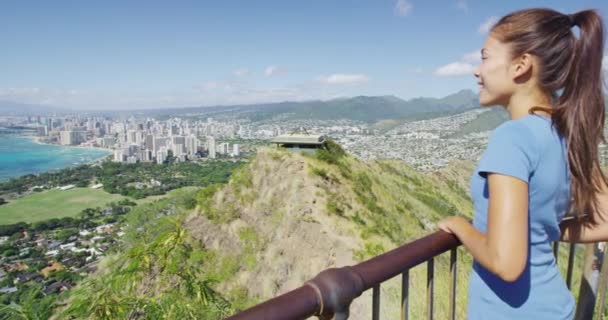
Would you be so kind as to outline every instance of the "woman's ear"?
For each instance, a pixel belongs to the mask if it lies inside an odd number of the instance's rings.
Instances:
[[[514,60],[513,59],[512,68],[512,77],[515,82],[519,83],[527,81],[531,77],[533,68],[533,58],[529,53],[525,53]]]

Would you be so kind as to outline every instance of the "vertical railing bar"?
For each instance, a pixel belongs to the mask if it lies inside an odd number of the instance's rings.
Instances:
[[[427,311],[428,319],[431,320],[433,319],[433,292],[434,286],[433,282],[434,274],[434,258],[432,258],[428,260],[427,267]]]
[[[456,316],[456,305],[455,301],[456,297],[456,283],[457,277],[456,279],[457,271],[457,248],[451,249],[450,258],[450,279],[451,277],[450,286],[450,300],[449,304],[450,312],[450,319],[455,320]]]
[[[409,318],[409,269],[408,269],[402,273],[402,292],[401,319],[404,320],[408,320]]]
[[[575,250],[575,243],[570,243],[569,253],[567,271],[567,277],[566,282],[568,289],[571,289],[572,274],[573,270],[573,266]]]
[[[376,284],[378,285],[373,286],[373,291],[372,314],[372,320],[379,320],[380,318],[380,284]]]
[[[557,265],[559,253],[559,241],[555,241],[553,247],[553,251],[556,263]]]
[[[604,311],[606,302],[606,297],[608,274],[608,256],[606,247],[608,243],[604,242],[599,244],[599,249],[602,250],[603,254],[602,264],[600,273],[597,304],[599,304],[598,315],[597,320],[603,320]]]

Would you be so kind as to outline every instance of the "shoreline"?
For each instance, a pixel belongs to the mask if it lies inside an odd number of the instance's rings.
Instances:
[[[83,146],[79,145],[64,145],[53,143],[49,143],[41,141],[40,137],[33,135],[23,135],[21,136],[29,139],[33,142],[37,144],[45,145],[49,145],[62,147],[77,148],[83,149],[98,150],[108,152],[108,154],[112,154],[113,153],[113,149],[111,149],[99,147]]]
[[[29,139],[36,144],[62,147],[75,148],[87,150],[95,150],[107,152],[107,154],[99,157],[89,162],[83,163],[82,164],[86,164],[97,165],[104,161],[108,156],[113,155],[113,149],[102,148],[100,147],[95,147],[75,145],[63,145],[52,143],[47,143],[40,140],[40,137],[33,135],[22,135]],[[68,167],[79,165],[81,164],[75,164]]]
[[[34,144],[42,145],[46,145],[59,147],[75,148],[83,150],[98,151],[103,151],[104,154],[97,156],[86,156],[90,157],[89,161],[85,161],[72,163],[56,168],[49,168],[41,171],[28,173],[24,173],[16,176],[9,176],[0,178],[0,184],[14,178],[18,178],[24,175],[31,174],[37,175],[42,173],[60,170],[77,166],[82,165],[90,165],[95,166],[99,165],[109,157],[113,154],[113,150],[105,148],[82,146],[76,146],[62,145],[51,143],[47,143],[40,141],[38,137],[34,135],[30,134],[20,133],[22,134],[14,134],[10,136],[17,138],[24,138],[30,141]]]

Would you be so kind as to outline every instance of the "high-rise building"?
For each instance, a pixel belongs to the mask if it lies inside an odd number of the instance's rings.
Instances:
[[[150,134],[149,134],[145,136],[145,141],[144,145],[146,149],[150,150],[154,150],[154,135]]]
[[[102,147],[106,147],[106,148],[114,145],[116,141],[114,137],[103,137],[101,141],[101,143]]]
[[[133,130],[128,130],[127,133],[127,143],[130,144],[135,144],[137,141],[137,131]]]
[[[233,150],[232,155],[235,157],[239,157],[240,155],[240,148],[239,144],[233,144]]]
[[[167,152],[165,148],[158,150],[156,153],[156,162],[159,164],[163,164],[167,157]]]
[[[186,151],[188,155],[194,155],[198,151],[199,143],[198,139],[196,138],[197,137],[192,135],[185,138]]]
[[[209,153],[208,156],[209,158],[214,159],[216,158],[216,151],[215,138],[211,136],[209,136],[208,138],[207,136],[207,141]]]
[[[72,145],[72,137],[70,131],[60,131],[60,144],[63,145]]]
[[[154,139],[153,152],[155,153],[164,147],[167,147],[167,139],[165,138],[156,138]]]
[[[184,145],[182,144],[175,144],[172,149],[174,157],[178,157],[184,154]]]
[[[114,161],[117,162],[123,162],[123,158],[124,159],[122,150],[115,150],[114,153]]]
[[[86,131],[81,131],[63,130],[65,131],[60,131],[60,144],[65,145],[77,145],[84,141],[86,141]]]

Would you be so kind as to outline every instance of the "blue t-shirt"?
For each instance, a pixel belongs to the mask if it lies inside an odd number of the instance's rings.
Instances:
[[[551,118],[540,115],[527,115],[521,118],[503,123],[491,134],[487,148],[479,161],[470,181],[470,189],[474,205],[474,227],[481,232],[487,233],[488,190],[487,173],[497,173],[514,177],[528,183],[529,195],[528,227],[529,231],[528,259],[525,270],[515,282],[505,282],[474,260],[469,282],[468,320],[485,319],[499,320],[504,319],[564,320],[573,318],[575,306],[574,299],[558,269],[552,250],[552,243],[560,238],[559,223],[566,213],[570,200],[570,178],[565,141],[551,125]]]

